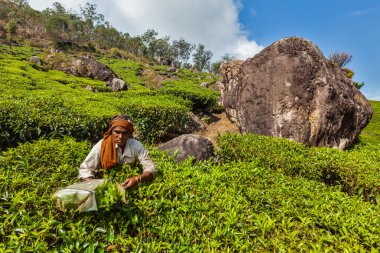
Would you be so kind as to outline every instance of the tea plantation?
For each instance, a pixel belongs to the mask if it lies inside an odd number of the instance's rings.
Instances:
[[[218,137],[218,163],[204,162],[194,164],[191,159],[179,164],[165,154],[157,151],[153,144],[189,121],[189,112],[202,110],[206,113],[219,110],[217,103],[217,93],[196,84],[203,82],[215,82],[216,78],[204,73],[194,73],[186,69],[176,73],[176,78],[164,81],[161,87],[152,87],[152,80],[147,76],[135,75],[143,68],[149,68],[150,72],[165,74],[166,67],[148,66],[138,62],[104,57],[100,58],[130,85],[130,90],[116,93],[109,92],[101,81],[71,76],[61,72],[39,68],[28,61],[31,55],[45,53],[31,47],[14,47],[12,53],[0,45],[0,143],[0,252],[378,252],[380,248],[380,102],[371,101],[375,112],[372,121],[363,132],[359,143],[347,151],[324,148],[308,148],[301,144],[282,139],[253,135],[224,134]],[[128,204],[103,198],[98,212],[78,213],[74,211],[59,212],[50,198],[53,192],[75,182],[79,166],[90,150],[93,143],[101,137],[109,118],[117,113],[127,113],[136,124],[139,139],[149,146],[151,155],[159,170],[159,174],[151,184],[143,184],[127,192]],[[138,169],[124,166],[103,174],[118,181],[138,173]],[[84,89],[88,85],[100,88],[96,93]]]

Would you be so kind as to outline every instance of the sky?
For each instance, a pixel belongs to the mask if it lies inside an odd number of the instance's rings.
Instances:
[[[285,37],[296,36],[305,38],[317,45],[327,58],[333,53],[348,53],[352,55],[352,61],[346,66],[355,72],[354,81],[366,83],[360,90],[368,99],[380,101],[380,0],[264,0],[107,0],[29,0],[30,7],[39,10],[51,7],[53,2],[59,2],[68,10],[79,11],[80,6],[84,6],[87,2],[97,5],[97,11],[103,15],[118,31],[127,32],[132,36],[140,35],[150,28],[158,32],[158,37],[170,36],[171,40],[185,39],[189,42],[197,44],[201,43],[214,53],[212,61],[220,60],[221,56],[228,54],[243,60],[252,57],[264,48]]]

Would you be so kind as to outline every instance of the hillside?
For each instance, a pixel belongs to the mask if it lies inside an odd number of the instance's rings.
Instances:
[[[67,74],[30,61],[33,55],[44,61],[51,53],[51,47],[37,47],[38,41],[24,38],[19,34],[11,48],[6,40],[0,47],[0,252],[378,252],[380,245],[380,101],[371,101],[374,112],[371,122],[362,132],[359,143],[347,151],[327,148],[309,148],[302,144],[282,139],[249,134],[241,136],[235,126],[228,121],[218,103],[220,94],[214,88],[218,75],[185,68],[172,68],[160,64],[154,59],[119,48],[93,48],[80,41],[56,53],[56,60],[89,55],[109,67],[130,86],[127,91],[114,92],[101,81]],[[159,173],[153,182],[127,191],[128,204],[123,204],[111,191],[98,196],[98,212],[79,213],[73,210],[59,211],[51,199],[52,193],[77,181],[78,169],[94,143],[101,138],[110,118],[116,113],[127,114],[135,124],[137,132],[136,137],[148,147]],[[208,127],[196,133],[212,138],[217,147],[218,163],[207,161],[195,163],[190,158],[180,164],[163,152],[156,150],[156,144],[183,133],[192,132],[192,119],[196,115]],[[120,182],[139,173],[138,168],[123,167],[103,173],[104,177]],[[47,37],[42,37],[40,42],[55,44]],[[30,32],[29,28],[21,31]]]
[[[360,250],[367,251],[379,249],[379,189],[380,147],[377,143],[378,102],[372,101],[375,111],[372,123],[363,131],[362,142],[347,152],[324,148],[308,148],[287,140],[251,135],[227,134],[218,136],[220,165],[209,162],[194,164],[189,160],[180,165],[151,146],[150,151],[160,173],[153,183],[141,186],[128,192],[129,203],[125,205],[119,202],[99,204],[101,208],[98,212],[91,213],[59,212],[49,198],[54,191],[76,181],[77,169],[89,151],[93,142],[100,138],[108,120],[114,113],[128,113],[136,123],[139,138],[147,143],[151,143],[177,131],[180,124],[187,122],[189,113],[202,113],[211,126],[202,133],[216,138],[218,131],[234,130],[214,120],[224,116],[208,114],[214,111],[218,112],[216,92],[200,86],[202,82],[216,82],[210,74],[182,69],[172,75],[165,66],[154,66],[135,61],[102,56],[98,58],[116,71],[131,86],[128,91],[113,93],[100,81],[68,75],[62,72],[37,67],[28,60],[33,55],[44,56],[44,50],[28,47],[14,47],[11,52],[7,46],[0,46],[0,82],[1,96],[0,123],[3,151],[0,156],[1,199],[0,204],[0,248],[11,250],[51,252],[58,251],[85,252],[134,252],[139,250],[152,252],[175,251],[239,251],[329,251]],[[138,172],[127,167],[115,174],[108,175],[119,181]],[[87,85],[98,88],[95,93],[85,89]]]

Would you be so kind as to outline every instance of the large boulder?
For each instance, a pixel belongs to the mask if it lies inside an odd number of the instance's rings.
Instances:
[[[118,76],[108,67],[104,64],[91,57],[82,56],[77,58],[72,58],[67,60],[58,52],[53,52],[48,55],[45,59],[49,66],[53,69],[57,70],[62,71],[75,76],[86,77],[100,80],[105,82],[109,82]]]
[[[311,42],[305,39],[296,37],[289,37],[276,42],[263,50],[255,56],[245,61],[240,67],[238,73],[238,84],[226,93],[232,96],[230,108],[235,108],[237,123],[242,133],[253,133],[287,138],[313,146],[325,146],[343,149],[348,147],[353,143],[360,132],[368,123],[372,116],[373,111],[368,101],[354,86],[351,79],[347,78],[341,70],[323,56],[322,52]]]
[[[165,143],[158,146],[158,150],[162,151],[166,151],[172,156],[176,153],[175,159],[177,162],[181,162],[191,156],[195,158],[194,161],[208,160],[214,156],[214,148],[212,142],[208,138],[197,135],[191,134],[185,134],[171,140]]]
[[[66,67],[62,70],[73,75],[84,77],[88,77],[93,79],[97,79],[106,82],[110,81],[117,76],[116,75],[109,67],[108,67],[104,64],[90,57],[84,57],[84,56],[71,60],[71,62],[67,63]]]

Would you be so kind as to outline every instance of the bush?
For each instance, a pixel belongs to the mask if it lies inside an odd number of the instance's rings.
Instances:
[[[59,99],[37,98],[27,98],[22,100],[4,101],[0,103],[0,143],[2,148],[15,145],[20,142],[24,142],[37,139],[41,137],[52,138],[60,138],[66,135],[69,135],[79,140],[89,140],[93,142],[97,141],[102,135],[107,126],[109,118],[105,116],[101,117],[91,117],[88,115],[82,115],[74,111],[69,107],[65,105],[63,101]]]
[[[94,142],[101,138],[110,118],[116,114],[127,114],[133,119],[142,141],[153,142],[177,129],[178,125],[187,122],[192,103],[179,97],[164,95],[147,89],[141,85],[139,78],[136,74],[142,64],[132,61],[114,61],[115,65],[120,72],[128,67],[130,71],[125,71],[124,77],[129,77],[133,87],[127,91],[115,93],[107,92],[92,92],[85,90],[86,85],[101,91],[109,91],[109,87],[104,87],[104,83],[97,80],[72,76],[59,71],[52,71],[44,72],[33,68],[29,62],[18,60],[18,54],[23,57],[31,52],[17,48],[16,59],[11,58],[0,49],[0,57],[6,57],[0,63],[0,89],[1,93],[0,112],[1,145],[3,149],[16,144],[42,137],[55,138],[69,135],[79,140],[87,140]]]
[[[358,251],[374,251],[380,247],[379,206],[364,202],[359,197],[352,197],[340,191],[339,187],[327,187],[323,184],[300,177],[290,177],[261,166],[255,162],[236,162],[220,165],[203,162],[193,165],[190,159],[180,164],[173,162],[173,159],[153,150],[151,154],[160,172],[151,184],[141,184],[136,188],[129,190],[127,196],[128,204],[115,203],[96,212],[78,213],[72,211],[61,212],[56,209],[50,197],[53,192],[76,181],[77,169],[90,149],[89,142],[76,142],[72,139],[67,138],[63,140],[40,140],[33,143],[27,143],[2,153],[0,159],[1,198],[0,203],[0,247],[10,251],[71,252],[117,251],[122,252],[202,252],[238,252],[289,251],[296,252],[323,251],[340,252],[353,250]],[[137,171],[124,166],[104,173],[107,178],[114,176],[122,180],[126,177],[136,175]]]
[[[181,81],[165,81],[161,92],[164,94],[169,94],[183,98],[191,101],[193,104],[192,111],[199,111],[207,113],[221,112],[222,108],[219,104],[219,93],[215,91],[205,88],[201,87],[199,84],[195,84],[191,82]]]
[[[380,151],[380,145],[361,145],[349,151],[342,151],[330,148],[309,148],[302,144],[285,139],[249,134],[245,135],[231,134],[227,134],[219,137],[218,141],[220,146],[219,155],[224,162],[235,161],[249,162],[254,161],[258,162],[261,166],[282,172],[287,175],[294,176],[301,176],[313,180],[322,181],[329,185],[340,185],[342,190],[352,195],[356,194],[371,202],[380,203],[380,182],[378,177],[380,170],[380,162],[378,158]]]
[[[148,142],[154,142],[164,137],[170,133],[175,133],[181,125],[185,125],[189,120],[189,109],[190,103],[181,99],[172,96],[162,95],[156,96],[140,96],[138,99],[129,101],[118,107],[123,114],[129,115],[135,124],[138,131],[138,138],[143,141]]]

